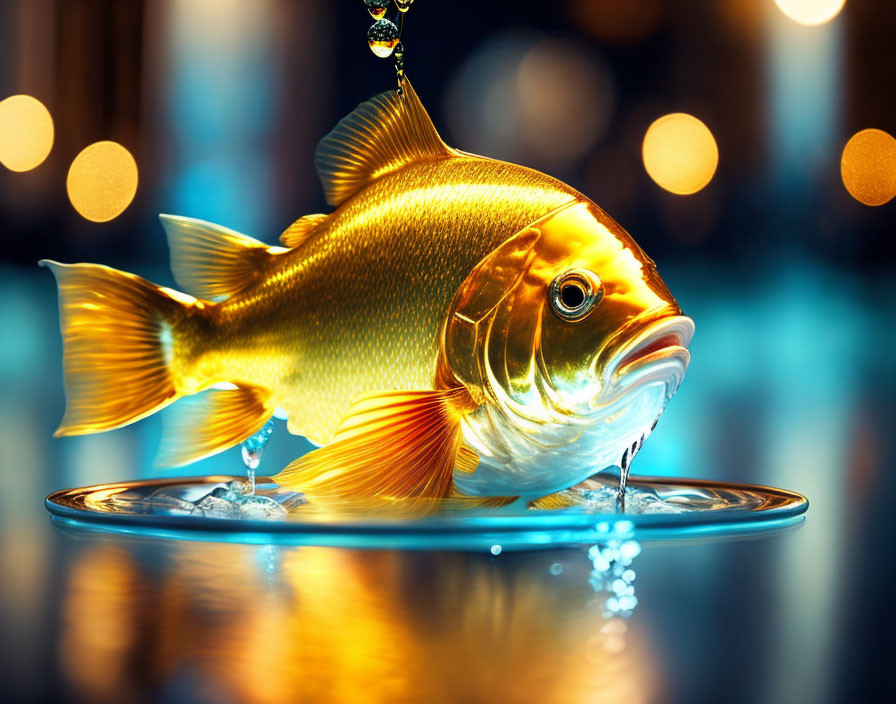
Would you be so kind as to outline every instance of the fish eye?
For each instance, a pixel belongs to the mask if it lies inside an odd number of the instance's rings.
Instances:
[[[549,297],[554,313],[563,320],[569,322],[576,322],[585,318],[603,297],[603,291],[600,280],[595,273],[585,270],[570,270],[560,274],[551,282],[549,290]]]

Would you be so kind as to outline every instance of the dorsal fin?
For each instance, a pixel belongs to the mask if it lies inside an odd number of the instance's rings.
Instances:
[[[309,214],[298,219],[283,232],[280,237],[280,242],[284,247],[295,248],[305,241],[322,223],[328,216],[325,214]]]
[[[405,78],[402,85],[403,95],[389,90],[361,104],[340,122],[319,144],[315,153],[315,164],[324,189],[328,205],[337,206],[375,179],[412,162],[459,156],[459,152],[447,146],[441,139],[409,81]]]
[[[273,247],[224,227],[197,219],[167,215],[159,215],[169,242],[171,270],[178,285],[187,292],[200,298],[211,299],[232,295],[254,283],[262,276],[275,255],[287,251],[283,248]]]

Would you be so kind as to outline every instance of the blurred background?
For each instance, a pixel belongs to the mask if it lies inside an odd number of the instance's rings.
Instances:
[[[328,211],[313,166],[314,145],[356,104],[395,85],[392,61],[375,58],[365,43],[371,20],[361,0],[0,0],[0,430],[0,689],[8,701],[277,701],[295,692],[317,701],[402,701],[485,701],[857,701],[896,690],[889,668],[896,656],[889,599],[895,584],[892,555],[896,376],[896,260],[892,243],[896,221],[895,3],[853,0],[579,0],[464,4],[417,0],[406,17],[405,69],[445,140],[460,149],[533,166],[572,184],[610,213],[645,249],[697,328],[687,379],[635,463],[633,472],[769,484],[800,491],[812,502],[805,526],[783,535],[747,542],[646,547],[638,563],[639,602],[623,644],[592,604],[584,553],[476,557],[107,542],[53,531],[42,505],[44,495],[59,488],[150,476],[162,424],[158,416],[109,434],[52,440],[64,406],[55,283],[38,258],[105,263],[173,287],[159,212],[211,220],[271,243],[299,215]],[[309,447],[280,424],[259,472],[275,472]],[[240,473],[239,452],[233,451],[167,474]],[[473,647],[461,670],[419,673]],[[308,638],[317,647],[296,654],[286,646]]]

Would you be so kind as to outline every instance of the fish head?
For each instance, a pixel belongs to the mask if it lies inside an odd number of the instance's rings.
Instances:
[[[461,490],[476,494],[544,495],[573,485],[598,471],[621,462],[626,449],[643,442],[685,375],[693,326],[659,276],[654,264],[620,226],[592,202],[583,200],[558,209],[517,234],[478,264],[456,295],[445,326],[443,355],[454,376],[467,386],[480,405],[463,419],[464,438],[480,455],[482,469],[457,481]]]

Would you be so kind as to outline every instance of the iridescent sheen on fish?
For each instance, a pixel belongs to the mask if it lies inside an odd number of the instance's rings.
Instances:
[[[273,247],[218,226],[187,218],[163,216],[176,280],[190,295],[162,289],[134,276],[95,265],[50,265],[59,280],[68,408],[58,434],[95,432],[125,425],[187,395],[197,394],[173,407],[176,419],[163,442],[161,460],[167,464],[182,464],[224,450],[260,429],[278,406],[287,413],[289,429],[321,446],[283,470],[276,479],[316,497],[422,499],[459,494],[536,498],[559,491],[618,461],[633,439],[643,441],[683,377],[692,328],[646,256],[625,231],[591,201],[568,186],[533,169],[459,152],[443,144],[408,81],[401,96],[391,91],[363,104],[322,141],[315,159],[333,213],[302,217],[281,235],[282,246]]]

